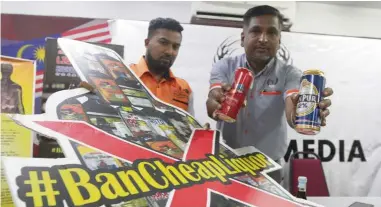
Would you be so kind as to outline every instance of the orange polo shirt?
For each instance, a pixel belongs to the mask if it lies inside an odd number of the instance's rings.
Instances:
[[[188,83],[183,79],[174,76],[174,75],[170,70],[168,79],[162,79],[161,81],[157,82],[153,75],[151,74],[149,70],[146,62],[144,56],[139,60],[138,64],[131,64],[130,67],[135,73],[155,96],[164,102],[174,105],[185,110],[185,111],[189,111],[189,106],[191,101],[191,95],[192,91]]]

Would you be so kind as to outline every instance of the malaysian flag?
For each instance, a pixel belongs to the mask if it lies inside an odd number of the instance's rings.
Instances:
[[[36,78],[35,97],[35,113],[40,113],[41,109],[41,99],[43,88],[43,79],[45,64],[44,66],[45,52],[45,40],[47,37],[42,38],[20,42],[13,44],[2,46],[1,51],[2,55],[27,59],[36,60],[37,70]],[[62,37],[81,41],[103,43],[107,44],[111,43],[112,38],[107,20],[94,20],[78,27],[62,33],[48,36],[48,37],[57,38]]]

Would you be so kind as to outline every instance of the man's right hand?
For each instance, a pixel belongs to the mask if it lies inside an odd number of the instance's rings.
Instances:
[[[228,84],[221,84],[223,85],[219,88],[216,88],[211,90],[208,95],[208,98],[206,103],[208,116],[213,119],[218,121],[218,117],[216,117],[214,112],[219,109],[221,108],[221,104],[225,99],[225,93],[231,90],[231,86]]]

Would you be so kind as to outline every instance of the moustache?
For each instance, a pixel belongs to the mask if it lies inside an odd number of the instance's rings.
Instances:
[[[255,45],[254,48],[259,49],[264,49],[269,50],[270,48],[270,46],[263,44],[259,44],[261,45]]]

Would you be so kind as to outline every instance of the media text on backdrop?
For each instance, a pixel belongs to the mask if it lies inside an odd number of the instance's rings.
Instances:
[[[292,154],[302,151],[307,152],[314,152],[319,155],[322,162],[329,162],[333,160],[337,160],[340,162],[349,162],[358,161],[365,162],[367,161],[364,150],[360,141],[361,140],[354,140],[351,142],[348,140],[339,140],[338,144],[328,139],[302,139],[302,145],[298,146],[298,142],[294,139],[295,140],[290,140],[287,150],[284,156],[285,163],[289,161]],[[305,159],[309,158],[308,154],[304,154],[303,157]],[[294,158],[300,159],[299,154]],[[346,152],[348,147],[350,149],[348,154]],[[350,142],[350,145],[344,144]],[[329,149],[328,152],[324,149]],[[317,151],[314,150],[317,149]]]
[[[218,121],[217,128],[221,130],[228,145],[234,148],[238,148],[248,146],[253,146],[265,153],[275,160],[280,160],[286,152],[287,148],[285,141],[287,138],[287,127],[286,120],[290,127],[294,128],[294,123],[299,95],[298,93],[302,75],[302,71],[289,64],[287,64],[277,57],[277,53],[280,48],[281,38],[282,16],[278,10],[270,6],[264,5],[251,8],[245,14],[243,19],[244,23],[241,35],[241,46],[244,47],[245,53],[234,57],[228,57],[220,60],[213,65],[210,77],[210,90],[206,104],[208,113],[210,117]],[[255,75],[253,89],[249,91],[247,101],[247,106],[240,110],[235,123],[224,122],[217,116],[213,116],[215,110],[220,109],[226,93],[230,90],[235,70],[241,67],[245,67],[253,71]],[[326,124],[325,117],[329,115],[329,111],[327,108],[331,105],[331,101],[327,99],[319,103],[322,126]],[[324,98],[333,94],[332,88],[324,88],[322,95]],[[270,174],[273,178],[279,182],[281,181],[281,172],[277,171],[278,174]]]

